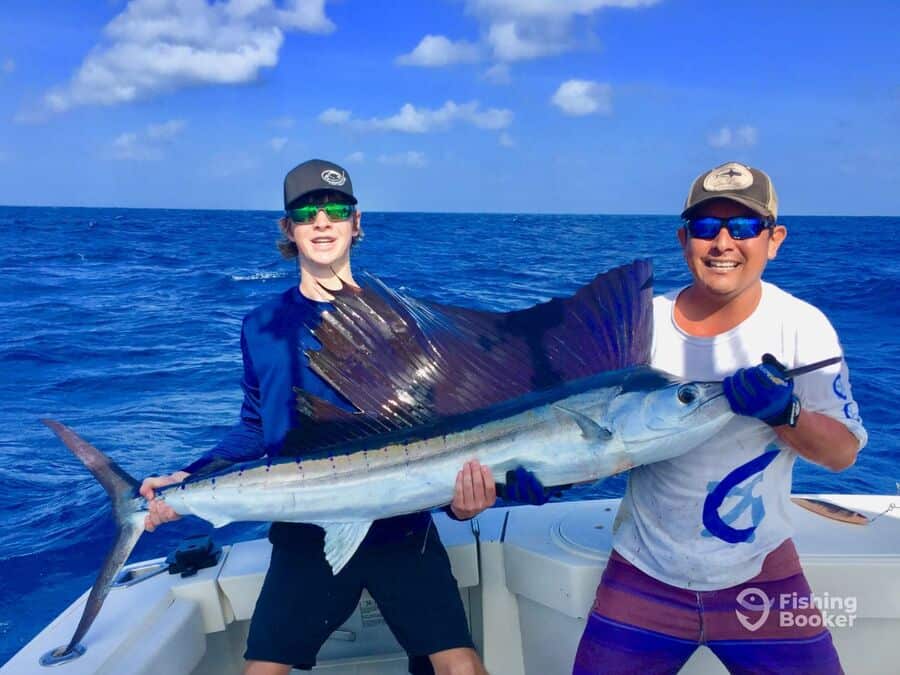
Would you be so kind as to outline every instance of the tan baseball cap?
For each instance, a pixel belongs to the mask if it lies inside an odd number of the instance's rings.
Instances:
[[[700,205],[714,199],[727,199],[743,205],[766,217],[777,220],[778,199],[770,177],[764,172],[737,162],[728,162],[702,174],[694,180],[686,200],[681,217],[686,219]]]

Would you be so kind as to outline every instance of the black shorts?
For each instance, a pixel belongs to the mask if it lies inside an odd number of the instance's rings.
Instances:
[[[451,572],[449,557],[429,517],[426,527],[419,527],[398,537],[379,538],[379,527],[391,521],[378,521],[345,568],[335,577],[324,557],[324,532],[316,526],[290,524],[290,541],[285,541],[285,524],[276,524],[270,536],[274,541],[270,565],[252,618],[245,655],[246,659],[288,664],[307,671],[315,665],[317,654],[327,638],[349,618],[358,605],[363,588],[367,589],[376,602],[385,621],[410,658],[410,673],[433,673],[427,655],[447,649],[473,646],[457,583]]]

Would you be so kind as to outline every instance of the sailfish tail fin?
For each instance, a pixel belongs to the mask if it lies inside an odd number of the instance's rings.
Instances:
[[[112,585],[144,530],[142,509],[137,498],[138,482],[102,452],[87,442],[66,426],[54,420],[42,420],[84,464],[105,489],[110,498],[117,527],[117,536],[113,547],[109,552],[91,590],[79,623],[69,643],[54,652],[54,656],[59,657],[70,653],[85,635],[96,617]]]

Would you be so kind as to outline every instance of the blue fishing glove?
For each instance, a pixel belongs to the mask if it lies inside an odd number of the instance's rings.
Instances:
[[[799,400],[793,394],[794,384],[792,378],[786,376],[787,369],[771,354],[765,354],[760,365],[746,369],[742,368],[723,380],[724,393],[732,409],[736,414],[754,417],[763,421],[773,427],[788,424],[794,426],[800,410]]]
[[[526,504],[539,505],[545,504],[551,496],[534,474],[520,465],[514,470],[506,471],[505,483],[497,483],[497,495],[507,501],[512,501]]]

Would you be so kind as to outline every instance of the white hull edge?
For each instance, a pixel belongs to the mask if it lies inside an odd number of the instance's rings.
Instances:
[[[610,548],[611,528],[619,500],[607,499],[488,510],[477,519],[477,529],[436,514],[435,521],[449,553],[475,640],[492,675],[567,675]],[[186,579],[162,573],[134,585],[113,589],[84,643],[85,655],[68,663],[47,668],[38,665],[42,655],[68,641],[83,609],[86,592],[0,669],[0,675],[40,674],[57,675],[159,675],[226,675],[240,673],[247,629],[269,560],[270,543],[262,539],[226,546],[219,564]],[[795,540],[814,595],[855,599],[857,609],[852,626],[831,629],[847,675],[888,673],[900,660],[900,524],[899,497],[864,495],[810,495],[871,516],[886,514],[866,526],[842,524],[794,506]],[[370,598],[365,593],[356,612],[323,647],[315,671],[335,675],[389,675],[406,672],[406,659]],[[707,649],[700,648],[683,671],[688,675],[726,672]]]

